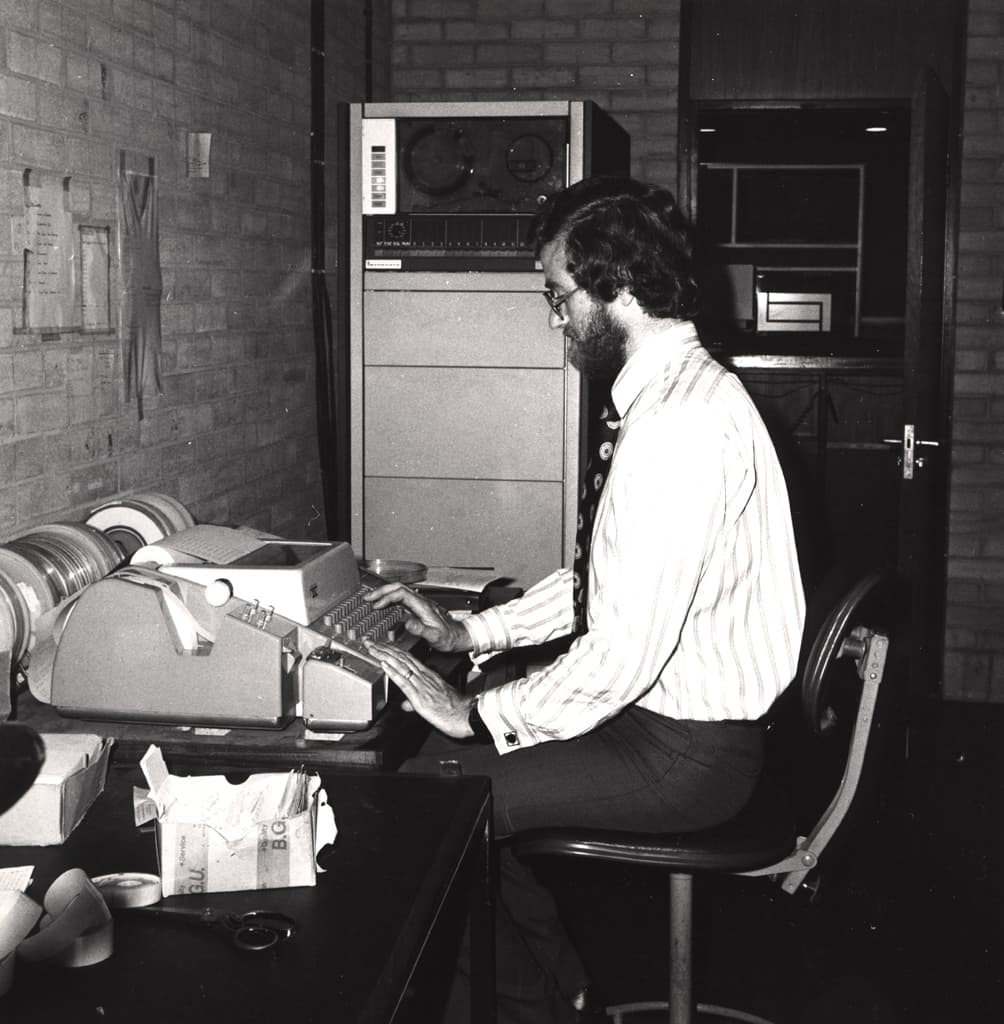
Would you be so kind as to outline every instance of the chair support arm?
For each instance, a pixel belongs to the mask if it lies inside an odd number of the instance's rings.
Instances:
[[[843,777],[835,795],[809,837],[799,837],[795,850],[781,861],[763,868],[742,873],[751,876],[779,876],[782,889],[790,894],[796,892],[803,883],[806,876],[816,865],[822,852],[842,822],[853,800],[861,776],[879,690],[884,674],[889,642],[885,635],[859,627],[843,643],[837,656],[856,656],[857,671],[863,687],[858,713],[851,738]]]

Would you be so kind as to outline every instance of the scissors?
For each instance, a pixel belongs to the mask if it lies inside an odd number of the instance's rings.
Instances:
[[[282,913],[260,910],[254,910],[242,913],[229,913],[209,907],[201,909],[153,906],[129,908],[129,913],[139,913],[157,916],[165,919],[205,926],[217,930],[228,936],[238,949],[246,951],[264,951],[292,938],[295,934],[296,926],[294,919]]]

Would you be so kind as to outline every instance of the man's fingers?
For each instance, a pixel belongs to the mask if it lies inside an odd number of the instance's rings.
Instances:
[[[382,608],[391,603],[405,603],[408,596],[414,596],[410,590],[399,582],[393,582],[376,587],[363,595],[365,600],[374,604],[378,608]]]
[[[377,658],[386,671],[390,673],[397,684],[404,689],[420,678],[421,667],[410,655],[391,646],[377,643],[369,642],[366,646],[370,652]]]
[[[407,675],[411,670],[410,666],[393,653],[386,649],[378,649],[370,648],[371,652],[375,655],[385,669],[390,671],[397,675]]]
[[[436,607],[426,599],[401,583],[391,583],[376,588],[364,594],[364,600],[371,602],[376,609],[381,609],[393,604],[402,604],[414,615],[430,623],[436,622],[438,618]]]
[[[418,594],[401,583],[392,583],[377,588],[364,594],[364,600],[371,603],[375,609],[382,609],[393,604],[398,604],[402,605],[415,616],[430,624],[436,622],[438,618],[435,606],[425,598]]]

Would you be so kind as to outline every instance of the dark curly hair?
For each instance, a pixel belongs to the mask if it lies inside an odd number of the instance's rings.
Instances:
[[[698,293],[694,276],[692,240],[688,224],[680,212],[673,195],[668,190],[629,178],[596,177],[580,181],[551,197],[535,218],[529,233],[538,257],[542,246],[559,238],[563,239],[568,257],[567,269],[578,286],[605,302],[612,302],[620,290],[626,287],[649,315],[660,318],[690,319],[697,313]]]

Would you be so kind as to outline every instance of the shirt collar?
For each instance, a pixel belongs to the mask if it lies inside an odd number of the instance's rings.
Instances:
[[[690,321],[676,321],[669,324],[657,334],[650,337],[627,361],[612,385],[611,396],[619,415],[623,418],[646,385],[657,375],[673,365],[681,363],[686,354],[701,345],[694,324]]]

